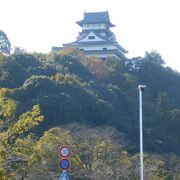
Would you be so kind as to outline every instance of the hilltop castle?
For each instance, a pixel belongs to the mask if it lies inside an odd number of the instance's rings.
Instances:
[[[113,56],[119,58],[125,58],[124,54],[128,52],[123,48],[123,47],[119,45],[116,39],[114,33],[109,29],[116,26],[111,23],[109,16],[109,14],[106,10],[106,12],[98,12],[84,13],[84,16],[82,20],[76,22],[82,29],[82,30],[76,38],[77,40],[73,42],[67,44],[63,44],[64,47],[75,47],[82,51],[88,56],[92,56],[97,57],[103,59],[107,58],[109,56]],[[52,50],[59,50],[63,48],[57,47],[52,47]]]

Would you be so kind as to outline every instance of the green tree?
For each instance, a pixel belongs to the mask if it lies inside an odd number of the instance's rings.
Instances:
[[[10,53],[11,48],[11,44],[6,34],[1,30],[0,31],[0,53],[2,53],[6,55],[9,55]]]
[[[169,113],[169,107],[170,109],[169,103],[169,99],[167,93],[164,93],[160,92],[158,97],[157,100],[157,110],[159,113],[161,118],[164,119],[168,118],[168,116],[167,116]]]
[[[102,79],[108,76],[110,71],[109,70],[109,69],[105,62],[104,62],[100,59],[93,57],[89,57],[91,58],[87,58],[82,61],[82,64],[87,67],[89,71],[93,74],[97,76],[97,78]]]
[[[160,65],[164,65],[165,63],[165,61],[163,60],[161,56],[158,52],[154,50],[154,51],[149,52],[151,53],[147,52],[146,51],[145,59],[152,62],[156,63]]]
[[[19,119],[16,123],[12,123],[6,128],[0,132],[0,179],[14,179],[12,178],[18,176],[20,172],[18,171],[21,170],[23,174],[22,169],[27,168],[28,161],[29,160],[23,157],[21,152],[23,152],[28,151],[30,144],[32,148],[32,142],[31,144],[32,139],[31,137],[30,130],[36,126],[40,124],[39,123],[43,121],[44,117],[40,114],[40,109],[39,105],[34,105],[36,106],[33,106],[32,110],[22,114],[19,118]],[[25,144],[29,146],[20,146],[20,144]],[[1,125],[3,125],[2,121],[1,120]],[[29,142],[28,144],[24,142]]]
[[[1,125],[2,130],[5,126],[6,127],[11,123],[15,116],[17,105],[17,104],[13,99],[9,98],[8,97],[8,93],[9,95],[11,90],[10,90],[6,88],[0,88],[0,121],[2,121],[3,125],[2,127]]]

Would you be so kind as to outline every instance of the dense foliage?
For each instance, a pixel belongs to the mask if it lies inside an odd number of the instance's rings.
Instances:
[[[1,30],[0,31],[0,53],[2,53],[8,55],[10,54],[11,46],[11,44],[6,34]]]
[[[65,49],[64,51],[58,52],[53,52],[48,54],[30,53],[23,51],[15,51],[12,55],[8,56],[0,55],[0,126],[1,130],[0,137],[5,140],[0,142],[1,149],[0,156],[0,176],[11,178],[15,172],[17,176],[28,177],[31,179],[44,179],[49,176],[51,180],[56,177],[58,173],[57,166],[57,154],[53,155],[59,146],[65,143],[69,145],[73,148],[74,154],[72,157],[73,164],[72,166],[71,177],[75,179],[92,179],[97,176],[100,179],[138,179],[139,175],[138,170],[138,155],[139,143],[138,90],[137,88],[139,84],[146,84],[147,88],[143,94],[144,149],[147,154],[145,160],[145,165],[150,169],[146,173],[147,179],[174,179],[178,178],[176,169],[179,169],[180,135],[180,74],[168,67],[164,67],[164,61],[156,51],[146,53],[145,57],[138,57],[131,59],[120,60],[113,58],[109,58],[104,61],[94,58],[86,58],[82,53],[75,49]],[[22,162],[24,167],[20,166],[18,162]],[[174,172],[170,167],[174,167]]]

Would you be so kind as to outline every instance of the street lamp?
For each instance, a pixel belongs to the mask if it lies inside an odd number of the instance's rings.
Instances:
[[[140,85],[138,86],[139,92],[139,115],[140,131],[140,180],[143,180],[144,179],[143,174],[143,129],[142,114],[142,93],[144,90],[146,86],[144,85]]]

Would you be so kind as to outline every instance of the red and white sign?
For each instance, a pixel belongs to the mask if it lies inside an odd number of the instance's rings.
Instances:
[[[63,145],[59,150],[60,157],[61,156],[64,158],[66,158],[70,156],[71,152],[70,148],[66,145]]]

